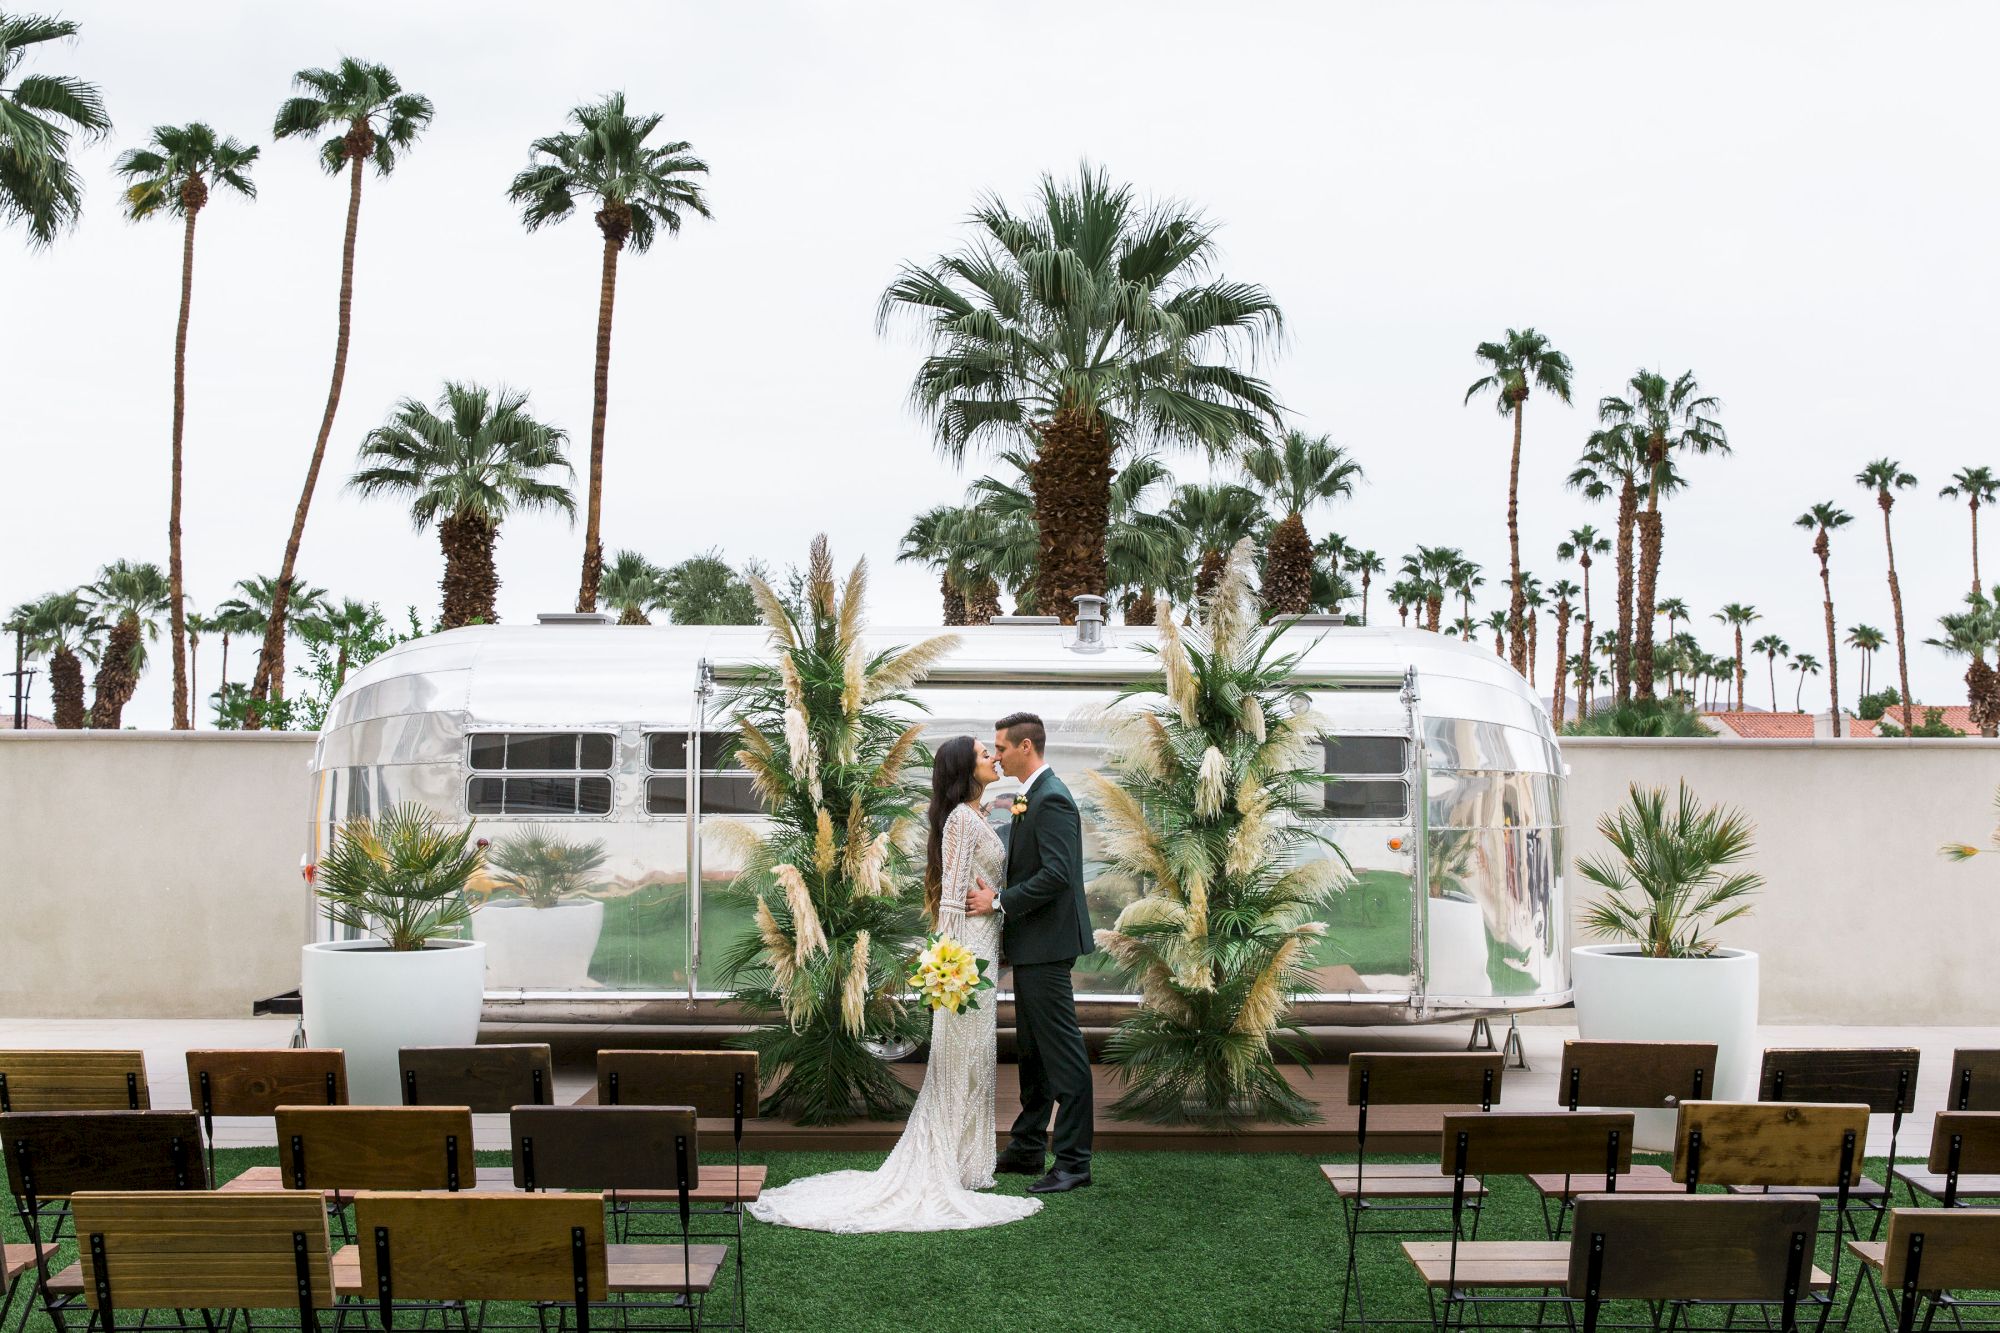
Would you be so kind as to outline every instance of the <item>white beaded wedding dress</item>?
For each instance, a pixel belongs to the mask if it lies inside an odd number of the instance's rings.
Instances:
[[[1040,1210],[1040,1199],[977,1193],[994,1185],[995,1141],[996,1001],[988,990],[977,1008],[964,1013],[934,1012],[927,1074],[900,1140],[883,1165],[875,1171],[848,1170],[807,1177],[769,1191],[747,1209],[752,1217],[770,1224],[839,1233],[918,1232],[982,1228],[1017,1221]],[[950,812],[944,829],[939,930],[990,962],[989,975],[998,970],[999,916],[967,916],[965,902],[977,876],[996,886],[1004,881],[1004,845],[973,809],[962,806]]]

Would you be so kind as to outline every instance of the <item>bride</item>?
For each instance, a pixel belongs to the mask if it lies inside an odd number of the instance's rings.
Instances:
[[[995,1128],[996,1002],[989,991],[979,1007],[962,1013],[934,1011],[927,1073],[901,1139],[880,1169],[839,1171],[797,1180],[768,1192],[747,1208],[751,1216],[770,1224],[842,1233],[972,1229],[1016,1221],[1040,1210],[1041,1200],[975,1193],[994,1185]],[[1004,882],[1005,847],[980,814],[978,799],[999,774],[986,747],[969,735],[948,740],[935,751],[925,881],[927,912],[938,931],[964,945],[998,971],[999,915],[967,916],[965,900],[976,878]]]

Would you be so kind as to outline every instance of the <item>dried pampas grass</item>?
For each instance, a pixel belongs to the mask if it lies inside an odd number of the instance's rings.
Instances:
[[[868,995],[869,961],[871,942],[869,931],[861,930],[856,933],[849,967],[842,986],[840,1006],[843,1027],[853,1036],[863,1035]]]
[[[785,892],[787,908],[793,923],[794,960],[801,963],[827,949],[827,939],[802,873],[793,864],[783,863],[774,867],[774,875]]]

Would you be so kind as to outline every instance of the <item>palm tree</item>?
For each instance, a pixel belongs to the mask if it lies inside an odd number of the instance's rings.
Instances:
[[[232,599],[219,605],[207,621],[210,630],[220,634],[222,655],[219,673],[219,686],[213,697],[223,697],[229,688],[227,669],[229,646],[233,636],[261,636],[264,628],[264,617],[261,612],[247,607],[241,599]]]
[[[1855,478],[1857,485],[1874,492],[1883,517],[1888,577],[1895,631],[1902,707],[1903,728],[1906,735],[1914,731],[1914,726],[1907,661],[1907,650],[1902,602],[1894,552],[1891,518],[1895,490],[1913,487],[1917,484],[1916,476],[1891,459],[1883,458],[1870,462]]]
[[[105,627],[83,589],[47,594],[25,608],[26,652],[49,663],[52,719],[57,729],[83,729],[87,724],[83,670],[83,661],[99,659]]]
[[[1522,592],[1518,513],[1518,486],[1522,448],[1524,405],[1533,384],[1569,404],[1572,367],[1568,357],[1551,346],[1547,338],[1532,328],[1508,329],[1502,341],[1479,343],[1474,353],[1490,370],[1467,389],[1463,402],[1468,403],[1477,395],[1492,392],[1498,413],[1512,419],[1512,444],[1508,488],[1507,521],[1509,543],[1511,600],[1509,610],[1510,662],[1524,677],[1529,674],[1523,626],[1524,604]]]
[[[530,231],[572,216],[578,194],[597,201],[594,218],[603,239],[596,334],[590,469],[578,612],[595,611],[603,556],[600,529],[612,327],[619,254],[629,246],[635,254],[645,254],[660,234],[678,235],[685,212],[711,217],[701,183],[693,179],[709,171],[685,141],[646,142],[663,121],[659,115],[631,115],[621,92],[570,110],[572,130],[538,139],[530,147],[530,165],[514,177],[507,198],[520,207],[523,226]]]
[[[1668,632],[1666,641],[1671,644],[1676,641],[1678,621],[1691,618],[1691,613],[1685,601],[1679,598],[1662,599],[1656,610],[1656,615],[1665,616],[1668,621]],[[1670,671],[1668,675],[1669,695],[1676,689],[1674,673]]]
[[[1478,621],[1470,615],[1463,615],[1452,622],[1449,628],[1450,633],[1460,638],[1465,642],[1471,643],[1480,626]]]
[[[1566,578],[1559,578],[1548,590],[1554,600],[1557,639],[1555,664],[1556,670],[1552,697],[1555,728],[1559,731],[1564,723],[1567,683],[1575,673],[1568,651],[1568,633],[1574,609],[1573,601],[1582,591],[1579,585]],[[1587,665],[1576,669],[1587,670]]]
[[[1580,721],[1588,716],[1587,707],[1596,683],[1591,673],[1588,661],[1581,653],[1568,660],[1570,673],[1575,682],[1577,719]]]
[[[1780,637],[1774,634],[1768,634],[1757,639],[1751,646],[1751,651],[1765,655],[1767,659],[1767,672],[1771,693],[1771,712],[1776,713],[1775,674],[1775,659],[1780,656],[1790,656],[1790,646]]]
[[[1582,604],[1581,655],[1584,660],[1580,680],[1589,681],[1593,674],[1589,663],[1592,640],[1595,630],[1590,589],[1590,573],[1594,556],[1609,553],[1611,546],[1610,541],[1598,533],[1594,526],[1584,525],[1572,530],[1556,549],[1557,559],[1562,562],[1576,561],[1582,572]]]
[[[1217,585],[1228,554],[1240,540],[1254,536],[1267,520],[1259,496],[1248,488],[1230,483],[1180,484],[1168,509],[1170,517],[1188,537],[1188,565],[1195,570],[1194,596],[1205,601]]]
[[[1542,608],[1547,605],[1547,598],[1541,586],[1540,580],[1531,572],[1523,571],[1518,581],[1521,586],[1521,594],[1526,616],[1524,624],[1528,650],[1528,666],[1527,677],[1531,685],[1537,684],[1538,625]]]
[[[1602,655],[1611,663],[1616,702],[1630,699],[1630,672],[1634,654],[1633,617],[1635,578],[1634,550],[1641,477],[1645,471],[1643,446],[1631,424],[1618,424],[1592,432],[1567,483],[1593,501],[1616,495],[1615,559],[1617,610],[1616,646]]]
[[[187,647],[188,695],[191,701],[198,703],[201,698],[198,686],[198,648],[200,640],[213,632],[221,630],[224,621],[220,618],[206,616],[197,611],[188,610],[184,613],[183,624]],[[191,719],[191,729],[198,729],[198,710]]]
[[[1462,598],[1463,616],[1468,622],[1472,616],[1472,604],[1476,590],[1485,584],[1481,565],[1465,559],[1454,552],[1455,559],[1447,576],[1446,583],[1450,590]]]
[[[159,638],[158,616],[169,609],[168,581],[155,564],[117,560],[106,565],[87,591],[95,604],[94,610],[109,626],[94,686],[90,725],[95,729],[117,729],[121,724],[123,707],[130,701],[147,658],[145,643]]]
[[[401,401],[386,423],[367,434],[358,454],[363,466],[352,476],[348,487],[364,496],[390,494],[408,498],[414,528],[436,527],[444,558],[441,628],[452,629],[477,621],[496,624],[497,573],[493,559],[501,523],[514,510],[554,509],[573,515],[576,508],[569,488],[549,475],[575,476],[564,455],[565,432],[530,415],[527,393],[447,381],[437,400],[437,410],[409,397]]]
[[[1842,733],[1834,605],[1831,595],[1829,563],[1830,551],[1830,532],[1851,522],[1851,517],[1831,502],[1822,502],[1814,505],[1795,520],[1795,526],[1816,532],[1812,550],[1818,560],[1823,587],[1825,627],[1829,657],[1828,664],[1833,735],[1838,738]]]
[[[600,584],[600,596],[605,605],[619,612],[619,625],[651,625],[649,613],[665,607],[664,570],[636,551],[620,549],[603,569]]]
[[[1880,629],[1863,624],[1850,627],[1846,640],[1846,645],[1862,654],[1861,678],[1859,694],[1864,698],[1872,692],[1872,660],[1874,653],[1886,646],[1887,638]]]
[[[1509,622],[1506,610],[1496,610],[1488,614],[1484,622],[1476,622],[1482,628],[1490,630],[1495,634],[1495,654],[1504,661],[1507,657]]]
[[[262,649],[250,689],[251,705],[245,717],[246,730],[262,726],[258,705],[268,698],[282,697],[285,643],[299,548],[340,399],[350,346],[355,251],[365,163],[372,163],[378,176],[388,176],[433,118],[435,108],[427,97],[405,91],[388,67],[344,57],[335,69],[311,68],[296,72],[293,82],[302,95],[286,100],[276,115],[272,134],[279,139],[328,134],[316,145],[320,164],[331,175],[348,172],[348,196],[342,251],[335,349],[326,403],[275,584]]]
[[[1599,401],[1600,421],[1609,426],[1629,428],[1641,449],[1646,505],[1635,517],[1640,546],[1633,624],[1645,637],[1634,645],[1633,690],[1640,697],[1651,697],[1653,673],[1651,630],[1663,541],[1660,501],[1680,484],[1672,463],[1680,455],[1730,451],[1726,433],[1719,420],[1720,400],[1702,391],[1691,370],[1670,381],[1659,372],[1640,369],[1628,380],[1627,396],[1607,396]]]
[[[280,598],[281,580],[272,576],[253,576],[234,585],[240,595],[225,600],[217,606],[218,612],[230,617],[237,634],[259,637],[266,646],[260,648],[255,673],[263,674],[274,610]],[[285,596],[288,605],[300,615],[312,614],[321,609],[327,591],[294,578]],[[275,702],[284,699],[284,678],[281,672],[269,678],[269,698]],[[227,689],[225,639],[224,688]]]
[[[1940,617],[1942,636],[1924,641],[1950,654],[1971,659],[1965,677],[1968,688],[1969,719],[1984,738],[2000,735],[2000,673],[1986,663],[1984,655],[1987,649],[2000,646],[2000,603],[1975,590],[1965,598],[1967,610]]]
[[[72,146],[102,138],[112,127],[97,86],[68,75],[16,75],[25,59],[43,44],[73,37],[80,29],[76,22],[48,16],[0,14],[0,222],[24,221],[32,246],[48,246],[60,232],[74,226],[80,214],[83,186],[69,155]]]
[[[1350,568],[1360,574],[1363,601],[1361,622],[1364,626],[1369,623],[1369,594],[1373,576],[1383,573],[1386,567],[1383,558],[1372,548],[1351,553],[1348,562]]]
[[[378,610],[369,604],[348,597],[337,606],[322,600],[309,611],[302,609],[298,621],[301,631],[331,645],[335,653],[333,691],[337,692],[344,683],[345,675],[356,646],[382,627],[382,619]]]
[[[1018,214],[991,197],[974,208],[975,240],[926,266],[906,265],[881,298],[878,327],[900,314],[918,321],[930,349],[915,377],[911,398],[931,425],[938,448],[956,463],[971,445],[1029,437],[1034,443],[1031,489],[1038,537],[1037,602],[1045,610],[1072,621],[1076,596],[1106,591],[1110,487],[1117,454],[1174,446],[1203,446],[1212,457],[1241,443],[1260,443],[1277,424],[1278,403],[1269,385],[1232,363],[1239,345],[1252,351],[1281,329],[1281,312],[1263,287],[1214,277],[1215,226],[1175,203],[1141,209],[1130,190],[1086,163],[1072,182],[1043,177],[1034,209]]]
[[[1963,499],[1967,502],[1971,517],[1972,592],[1981,592],[1978,539],[1978,512],[1981,506],[1993,504],[2000,496],[2000,477],[1989,466],[1965,467],[1954,474],[1951,483],[1940,489],[1939,498]]]
[[[1421,579],[1406,576],[1393,581],[1388,590],[1389,599],[1396,608],[1402,628],[1407,628],[1410,610],[1414,607],[1421,611],[1425,601],[1423,585]],[[1420,614],[1418,628],[1425,628]]]
[[[1819,674],[1821,667],[1816,657],[1810,653],[1800,652],[1791,657],[1791,668],[1798,677],[1798,688],[1795,694],[1795,711],[1803,712],[1802,697],[1803,684],[1806,677]]]
[[[169,537],[170,636],[173,664],[172,725],[175,730],[190,729],[190,694],[185,647],[184,579],[181,523],[187,338],[190,320],[196,219],[214,188],[223,188],[254,200],[256,189],[247,172],[260,150],[231,138],[218,138],[211,126],[196,121],[183,126],[156,126],[149,147],[127,151],[118,161],[115,169],[130,182],[124,194],[128,216],[135,221],[163,213],[183,219],[180,299],[174,351]]]
[[[1455,548],[1418,546],[1414,553],[1403,558],[1401,572],[1411,583],[1424,614],[1424,628],[1439,633],[1443,602],[1449,589],[1450,579],[1462,559],[1462,553]]]
[[[1267,615],[1301,614],[1311,609],[1314,548],[1304,521],[1304,513],[1323,502],[1350,497],[1362,475],[1362,467],[1326,435],[1312,437],[1296,429],[1286,432],[1282,440],[1256,443],[1243,454],[1242,466],[1253,487],[1264,496],[1277,520],[1266,544],[1263,598]]]
[[[1744,628],[1762,617],[1752,605],[1729,603],[1712,617],[1731,627],[1734,637],[1733,665],[1735,688],[1735,708],[1740,712],[1745,706]]]

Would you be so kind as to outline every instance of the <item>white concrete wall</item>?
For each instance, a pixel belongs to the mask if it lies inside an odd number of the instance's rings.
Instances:
[[[248,1017],[253,1000],[297,987],[308,900],[297,868],[308,826],[311,734],[153,732],[0,732],[0,1017]]]
[[[294,987],[307,903],[296,868],[305,843],[312,738],[295,734],[0,733],[0,1017],[241,1017],[254,999]],[[1577,739],[1564,746],[1571,771],[1567,807],[1572,861],[1600,850],[1596,818],[1623,800],[1628,783],[1669,785],[1684,775],[1704,801],[1740,805],[1758,825],[1757,869],[1771,881],[1752,916],[1723,928],[1724,941],[1762,954],[1764,1023],[1973,1025],[2000,1022],[2000,857],[1952,866],[1935,851],[1947,839],[1984,844],[1994,824],[1993,793],[2000,784],[2000,741],[1646,741]],[[1586,899],[1588,887],[1571,871],[1572,905]]]

